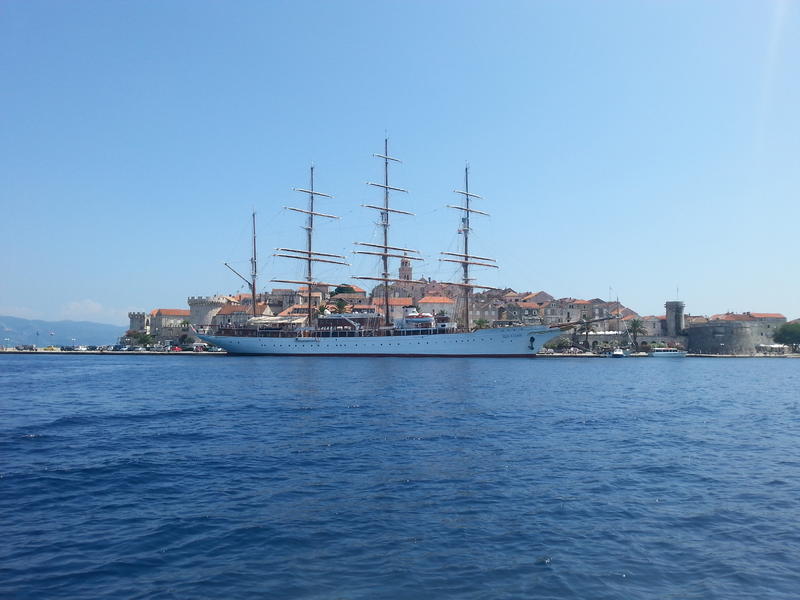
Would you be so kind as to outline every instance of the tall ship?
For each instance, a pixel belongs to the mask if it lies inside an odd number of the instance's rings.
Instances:
[[[393,278],[390,273],[390,259],[421,260],[418,250],[392,245],[389,240],[390,215],[414,215],[390,206],[391,194],[408,192],[389,183],[390,164],[402,162],[390,154],[386,138],[383,153],[372,155],[383,161],[383,183],[367,182],[382,191],[382,203],[362,205],[379,213],[382,243],[355,242],[358,248],[354,253],[379,257],[383,269],[379,276],[352,276],[353,279],[376,281],[381,288],[383,313],[374,311],[326,312],[312,305],[312,290],[338,285],[316,280],[314,266],[319,263],[349,266],[344,256],[317,251],[312,244],[316,219],[333,219],[338,217],[318,210],[316,201],[333,197],[315,190],[313,165],[311,169],[309,188],[294,188],[308,197],[307,208],[286,207],[306,216],[305,249],[279,248],[276,256],[305,262],[305,278],[301,280],[272,279],[273,282],[303,285],[307,291],[307,308],[301,316],[259,316],[256,311],[256,280],[257,276],[255,218],[253,214],[253,237],[250,280],[227,266],[249,286],[252,297],[253,315],[244,327],[196,326],[197,337],[234,355],[408,357],[534,357],[544,344],[576,324],[509,326],[473,329],[470,317],[471,296],[474,289],[495,289],[476,284],[471,274],[471,267],[497,268],[494,259],[472,254],[469,243],[470,219],[473,214],[489,214],[472,207],[473,201],[483,199],[469,190],[469,168],[465,167],[464,190],[453,190],[464,200],[460,205],[447,205],[461,213],[459,232],[464,240],[459,252],[442,252],[439,260],[460,265],[461,281],[444,283],[460,290],[461,314],[457,318],[444,314],[421,313],[413,306],[404,307],[401,318],[391,318],[389,291],[390,284],[410,281]]]

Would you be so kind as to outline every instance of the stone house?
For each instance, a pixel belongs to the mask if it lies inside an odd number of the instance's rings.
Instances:
[[[253,317],[253,311],[251,305],[245,305],[230,303],[223,306],[212,319],[212,325],[220,327],[240,327],[245,325],[249,319]],[[273,314],[267,303],[256,303],[256,316],[272,316]]]
[[[496,321],[505,319],[505,304],[499,299],[491,299],[487,300],[473,297],[470,307],[470,321],[474,324],[478,319],[487,321],[490,325]]]
[[[456,304],[454,300],[446,296],[426,296],[421,298],[417,304],[420,312],[430,313],[435,315],[437,314],[444,313],[452,318],[456,318]]]
[[[505,316],[504,320],[528,324],[540,324],[542,321],[545,303],[529,302],[519,301],[521,302],[512,302],[505,305]]]
[[[413,298],[409,297],[403,297],[397,298],[391,297],[388,299],[389,305],[389,317],[392,322],[396,319],[401,319],[404,315],[404,308],[410,306],[414,306]],[[384,307],[384,297],[373,297],[372,305],[376,307],[377,312],[385,315],[386,313]]]

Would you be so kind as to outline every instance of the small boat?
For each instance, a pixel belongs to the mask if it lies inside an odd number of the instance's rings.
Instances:
[[[684,357],[687,355],[687,351],[674,348],[653,348],[648,354],[649,356],[654,357]]]
[[[626,357],[624,350],[620,348],[615,348],[611,354],[612,359],[613,358],[622,358]]]

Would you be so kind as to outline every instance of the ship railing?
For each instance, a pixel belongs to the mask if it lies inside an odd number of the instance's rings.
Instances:
[[[447,335],[455,333],[463,333],[470,331],[462,328],[408,328],[387,330],[383,328],[343,329],[339,328],[323,329],[318,329],[302,332],[295,329],[276,329],[256,328],[245,326],[221,326],[216,328],[210,327],[204,328],[196,327],[198,333],[212,333],[222,336],[239,337],[296,338],[304,334],[317,338],[343,338],[366,337],[403,336],[438,335]]]

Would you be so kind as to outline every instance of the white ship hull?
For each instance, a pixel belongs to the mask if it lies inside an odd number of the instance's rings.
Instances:
[[[440,333],[408,335],[340,337],[267,337],[223,336],[202,334],[198,335],[202,340],[222,348],[231,354],[246,355],[313,356],[368,356],[421,357],[534,357],[543,345],[562,333],[559,329],[542,326],[485,329],[467,333]]]

